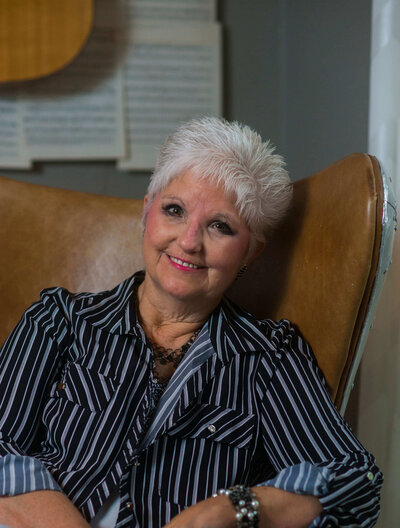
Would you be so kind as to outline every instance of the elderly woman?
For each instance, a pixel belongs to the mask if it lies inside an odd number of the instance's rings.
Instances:
[[[143,245],[145,268],[112,290],[96,294],[73,294],[61,288],[47,289],[26,313],[3,347],[0,362],[0,523],[19,528],[56,527],[148,527],[191,528],[373,526],[377,518],[382,477],[371,455],[359,443],[335,409],[310,349],[287,321],[257,320],[224,297],[225,291],[264,247],[270,227],[282,216],[290,201],[291,187],[281,158],[248,127],[214,118],[203,118],[184,125],[164,143],[145,199]]]

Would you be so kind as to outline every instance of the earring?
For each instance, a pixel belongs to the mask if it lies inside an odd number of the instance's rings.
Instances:
[[[246,273],[247,269],[248,269],[246,264],[244,264],[239,270],[238,275],[237,273],[236,279],[242,278],[245,273]]]

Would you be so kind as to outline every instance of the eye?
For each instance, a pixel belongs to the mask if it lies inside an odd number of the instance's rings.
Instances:
[[[223,234],[228,235],[233,235],[233,232],[229,225],[227,223],[219,221],[216,221],[211,224],[211,226],[212,228]]]
[[[168,204],[162,207],[163,211],[166,215],[175,217],[179,217],[183,216],[183,210],[181,206],[177,204]]]

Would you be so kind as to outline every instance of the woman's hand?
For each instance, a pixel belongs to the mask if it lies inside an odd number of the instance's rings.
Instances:
[[[204,500],[188,508],[172,519],[164,528],[236,528],[235,510],[229,498],[225,496],[219,496]]]
[[[307,528],[311,522],[322,512],[322,506],[317,498],[309,495],[299,495],[271,487],[261,486],[252,489],[260,503],[259,516],[259,528]],[[174,518],[164,528],[236,528],[235,509],[228,497],[222,495],[202,501],[188,508]]]

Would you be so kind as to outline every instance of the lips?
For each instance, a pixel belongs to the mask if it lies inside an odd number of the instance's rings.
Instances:
[[[205,267],[203,266],[198,266],[192,263],[183,260],[176,257],[170,256],[168,254],[168,257],[172,263],[178,266],[179,267],[187,269],[194,269],[194,270],[198,269],[202,269]]]

